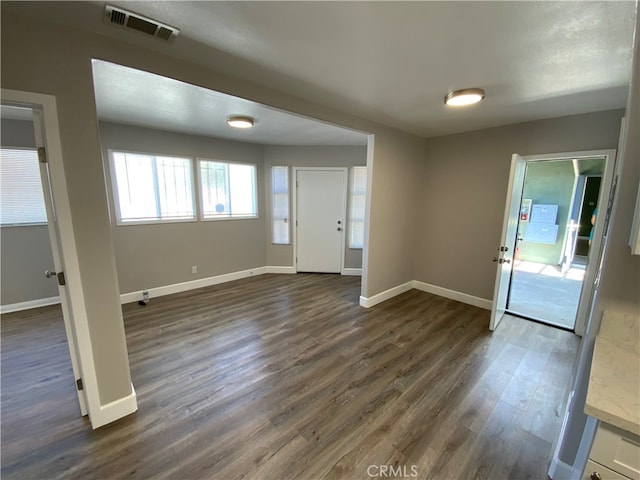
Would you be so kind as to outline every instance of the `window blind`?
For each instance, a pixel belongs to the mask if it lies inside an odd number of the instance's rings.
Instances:
[[[286,166],[272,166],[272,173],[272,243],[277,244],[290,244],[289,209],[289,168]]]
[[[365,204],[366,198],[367,172],[366,167],[352,167],[351,171],[349,233],[349,248],[363,248],[364,238]]]
[[[38,157],[36,149],[0,148],[0,225],[13,225],[47,224],[47,217],[40,175]]]

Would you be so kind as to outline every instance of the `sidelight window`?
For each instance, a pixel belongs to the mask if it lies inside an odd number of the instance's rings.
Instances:
[[[290,244],[289,209],[289,168],[286,166],[272,166],[272,173],[272,244]]]
[[[365,208],[366,193],[367,175],[367,171],[366,167],[352,167],[351,171],[350,192],[349,239],[349,248],[363,248],[364,240]]]

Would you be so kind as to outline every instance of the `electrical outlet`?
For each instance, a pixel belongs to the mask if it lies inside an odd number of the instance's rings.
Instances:
[[[143,301],[148,301],[149,299],[149,292],[146,290],[145,289],[142,293]]]
[[[197,266],[192,266],[191,270],[192,272],[192,274],[194,274],[198,273],[198,269]]]

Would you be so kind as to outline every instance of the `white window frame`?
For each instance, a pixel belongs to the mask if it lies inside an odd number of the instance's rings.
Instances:
[[[195,198],[198,193],[195,188],[193,171],[194,165],[193,157],[185,155],[181,155],[147,152],[141,152],[122,149],[108,149],[109,162],[113,200],[115,208],[116,226],[140,225],[157,224],[180,223],[192,223],[198,221],[198,215]],[[171,157],[183,159],[188,159],[190,164],[191,202],[193,216],[186,218],[156,218],[145,220],[122,220],[119,198],[119,193],[115,168],[114,153],[120,153],[138,155],[144,155],[156,157]]]
[[[349,249],[360,250],[364,249],[364,238],[365,214],[366,207],[363,210],[361,219],[363,226],[363,233],[362,244],[357,243],[353,243],[353,224],[354,220],[353,215],[353,209],[355,193],[354,194],[355,182],[355,174],[356,170],[364,170],[365,181],[363,199],[366,205],[367,187],[366,183],[367,181],[367,166],[355,166],[350,168],[349,191],[349,200],[348,223],[348,245]]]
[[[39,163],[37,148],[33,147],[18,147],[6,146],[2,145],[1,150],[26,151],[34,152],[35,158],[35,168],[38,174],[37,178],[38,178],[39,191],[42,196],[42,212],[44,217],[44,221],[35,221],[31,222],[23,221],[11,223],[0,224],[0,227],[4,228],[15,227],[44,226],[48,224],[46,205],[44,196],[44,192],[42,188],[42,180]]]
[[[291,178],[291,169],[285,165],[271,165],[271,189],[270,193],[271,199],[271,243],[274,245],[292,245],[291,224]],[[274,214],[275,212],[275,207],[274,203],[275,201],[274,180],[273,175],[276,168],[281,168],[286,169],[287,175],[287,191],[282,195],[286,195],[288,210],[288,217],[276,220],[280,221],[283,220],[287,227],[288,232],[287,237],[287,241],[285,242],[276,241],[275,234],[275,225],[276,219]]]
[[[223,160],[211,158],[198,157],[195,165],[197,178],[197,189],[199,212],[198,216],[199,220],[204,222],[213,221],[223,221],[254,220],[259,218],[258,182],[258,168],[257,164],[248,162],[242,162]],[[254,171],[253,180],[253,190],[254,196],[253,201],[254,203],[255,215],[233,215],[214,217],[206,217],[204,213],[204,196],[202,190],[202,179],[200,166],[202,162],[209,162],[226,164],[231,165],[243,165],[253,167]]]

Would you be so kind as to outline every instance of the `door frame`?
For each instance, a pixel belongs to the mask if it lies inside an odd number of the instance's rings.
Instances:
[[[293,233],[292,238],[293,256],[292,260],[295,272],[298,273],[297,250],[297,207],[298,171],[341,171],[344,175],[343,183],[344,195],[344,199],[341,214],[344,222],[344,226],[342,232],[342,236],[340,254],[340,273],[343,274],[344,268],[346,236],[347,222],[348,185],[349,171],[348,167],[293,167],[292,198],[292,205]]]
[[[611,198],[614,181],[614,177],[616,158],[616,149],[596,150],[522,156],[528,165],[531,162],[550,161],[554,160],[561,161],[579,160],[584,158],[603,157],[605,162],[599,196],[599,211],[605,211],[606,215],[597,215],[594,227],[594,233],[590,250],[588,263],[586,269],[577,310],[574,328],[575,333],[580,336],[584,334],[587,320],[587,316],[590,309],[601,262],[603,241],[606,223],[610,214]],[[510,182],[514,181],[510,178]]]
[[[63,160],[57,109],[56,96],[7,89],[1,88],[2,104],[31,108],[34,112],[34,126],[36,130],[36,144],[45,148],[49,170],[51,189],[51,200],[55,208],[56,221],[59,241],[57,245],[52,244],[52,249],[58,247],[66,282],[65,286],[68,297],[68,305],[71,315],[65,319],[65,331],[68,323],[72,328],[71,332],[67,331],[67,338],[76,341],[75,346],[69,345],[71,355],[76,355],[75,363],[81,376],[86,404],[86,411],[82,411],[82,415],[89,415],[92,424],[103,424],[96,371],[94,362],[86,309],[80,272],[78,255],[73,230],[73,225]]]

